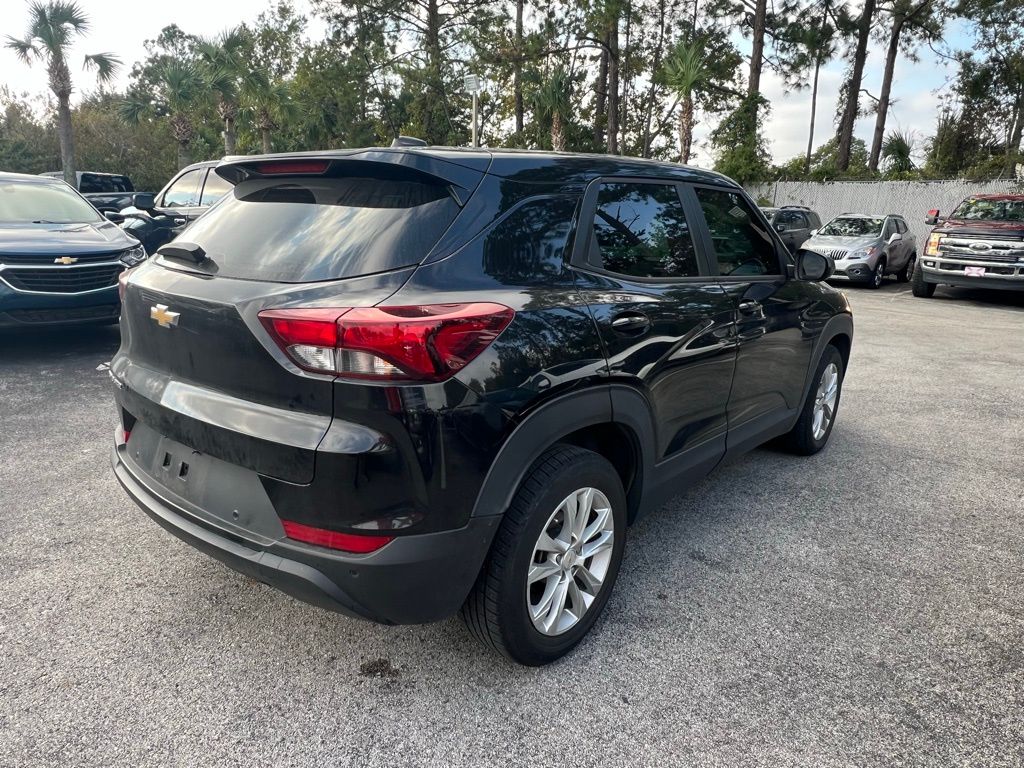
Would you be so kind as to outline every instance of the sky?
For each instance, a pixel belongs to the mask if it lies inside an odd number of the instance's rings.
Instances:
[[[89,33],[75,44],[70,58],[78,94],[95,89],[95,77],[78,69],[85,54],[113,51],[125,62],[116,85],[126,87],[131,64],[145,57],[144,40],[156,37],[162,28],[175,22],[187,32],[210,37],[243,21],[251,21],[270,4],[245,0],[173,0],[167,3],[148,3],[141,12],[126,12],[124,4],[101,0],[78,0],[93,24]],[[921,141],[934,131],[938,93],[955,71],[927,47],[919,52],[920,61],[914,63],[901,55],[897,63],[887,128],[909,132]],[[810,110],[810,89],[785,93],[781,79],[767,70],[762,77],[762,90],[773,106],[764,130],[775,162],[782,163],[805,152]],[[821,71],[814,144],[818,146],[834,134],[834,118],[839,90],[846,64],[835,60]],[[25,66],[12,51],[0,47],[0,83],[16,93],[48,94],[44,68]],[[863,86],[873,95],[879,93],[885,45],[872,41]],[[4,0],[4,33],[22,35],[27,24],[27,2]],[[697,145],[696,163],[707,166],[713,165],[706,141],[715,119],[698,116],[695,138]],[[311,15],[308,0],[295,0],[296,8],[310,19],[307,32],[314,40],[324,34],[324,25]],[[958,47],[966,47],[969,39],[964,26],[947,28],[947,41]],[[859,120],[855,132],[870,145],[874,122],[874,115]],[[741,50],[750,44],[740,41]]]

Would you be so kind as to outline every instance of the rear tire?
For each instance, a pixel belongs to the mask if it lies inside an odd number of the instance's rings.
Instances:
[[[819,452],[827,443],[837,416],[843,380],[845,371],[842,356],[836,347],[828,345],[825,349],[813,376],[803,409],[793,429],[782,438],[782,446],[795,454],[809,456]]]
[[[911,283],[912,292],[915,297],[930,298],[934,295],[936,284],[928,282],[924,279],[923,268],[919,260],[916,264]]]
[[[910,257],[904,266],[897,274],[897,280],[901,283],[906,283],[911,280],[915,272],[917,258],[916,254],[910,256]]]
[[[474,637],[520,664],[538,666],[553,662],[577,645],[596,622],[611,593],[623,555],[626,524],[626,498],[616,469],[599,454],[570,445],[556,445],[543,454],[528,472],[504,516],[489,556],[460,614]],[[567,525],[571,519],[581,521],[575,526]],[[585,514],[575,515],[575,511],[586,508]]]

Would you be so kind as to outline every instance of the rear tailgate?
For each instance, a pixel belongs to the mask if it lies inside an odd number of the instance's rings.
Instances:
[[[211,279],[150,263],[133,273],[126,289],[122,311],[122,345],[110,369],[121,391],[121,402],[129,413],[169,437],[196,450],[290,483],[309,483],[313,478],[315,449],[326,432],[333,413],[333,377],[303,372],[291,364],[270,338],[255,316],[262,308],[313,301],[327,293],[351,306],[369,306],[393,293],[408,276],[405,270],[308,288],[238,280]]]
[[[123,289],[122,345],[111,366],[128,427],[131,418],[140,419],[163,435],[192,449],[290,483],[312,482],[316,449],[332,423],[335,377],[299,369],[278,347],[257,318],[260,310],[302,307],[370,307],[386,299],[404,283],[450,225],[481,174],[462,166],[450,166],[452,180],[437,173],[449,165],[431,157],[425,171],[415,166],[421,161],[399,153],[375,154],[362,163],[349,156],[313,163],[249,158],[217,168],[237,186],[179,237],[198,261],[159,255],[130,272]]]

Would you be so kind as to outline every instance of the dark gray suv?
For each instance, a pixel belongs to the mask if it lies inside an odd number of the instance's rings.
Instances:
[[[765,207],[761,208],[773,228],[791,252],[795,252],[811,235],[811,231],[821,227],[821,220],[817,213],[805,206],[790,205],[779,207]]]

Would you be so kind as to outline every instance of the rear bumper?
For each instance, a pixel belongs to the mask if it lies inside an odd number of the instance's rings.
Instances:
[[[283,539],[264,547],[194,516],[160,495],[158,487],[132,468],[123,443],[116,444],[111,457],[115,476],[132,499],[154,520],[178,538],[240,572],[280,590],[300,600],[325,609],[385,624],[415,624],[440,620],[454,614],[464,602],[478,574],[500,521],[500,516],[472,518],[465,528],[437,533],[399,537],[372,555],[348,555]]]

